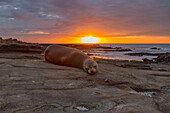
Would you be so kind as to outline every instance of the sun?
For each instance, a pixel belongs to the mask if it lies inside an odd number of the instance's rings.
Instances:
[[[90,37],[85,37],[81,39],[82,43],[99,43],[100,41],[100,39],[96,37],[88,36]]]

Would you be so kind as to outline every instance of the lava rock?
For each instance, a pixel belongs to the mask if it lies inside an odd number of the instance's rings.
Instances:
[[[159,55],[158,57],[154,59],[155,62],[160,63],[169,63],[170,65],[170,53],[166,53],[166,54]]]

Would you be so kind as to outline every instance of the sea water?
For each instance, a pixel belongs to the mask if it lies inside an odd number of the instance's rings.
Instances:
[[[168,53],[166,52],[170,53],[170,44],[100,44],[100,45],[108,47],[114,47],[112,48],[117,47],[128,48],[132,50],[132,51],[119,52],[115,51],[100,51],[96,49],[89,52],[95,57],[109,59],[126,60],[133,60],[142,61],[143,58],[147,58],[150,59],[158,57],[156,56],[145,56],[147,55],[141,56],[132,56],[126,55],[124,54],[131,53]],[[154,47],[159,48],[161,49],[150,49]]]

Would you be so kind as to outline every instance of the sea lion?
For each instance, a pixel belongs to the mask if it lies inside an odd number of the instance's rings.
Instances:
[[[80,51],[80,50],[67,47],[56,45],[51,45],[47,47],[45,51],[45,60],[51,63],[59,65],[74,67],[82,69],[89,74],[93,75],[97,73],[98,71],[98,64],[87,55]]]

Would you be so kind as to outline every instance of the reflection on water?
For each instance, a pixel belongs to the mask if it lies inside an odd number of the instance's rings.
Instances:
[[[170,53],[170,44],[117,44],[119,45],[111,44],[102,44],[102,46],[113,47],[113,48],[115,47],[119,47],[128,48],[132,50],[132,51],[121,52],[113,51],[104,51],[104,48],[103,51],[99,50],[100,49],[96,49],[89,51],[88,50],[88,54],[89,54],[93,57],[105,59],[111,59],[116,60],[114,59],[123,60],[133,60],[142,61],[143,58],[147,58],[150,59],[158,57],[156,56],[134,56],[124,55],[127,53],[168,53],[166,52]],[[152,48],[152,47],[162,48],[159,50],[153,49],[149,49]]]
[[[147,58],[150,59],[158,57],[156,56],[141,56],[143,57],[135,56],[123,56],[123,55],[119,57],[118,56],[116,57],[112,57],[100,56],[94,55],[92,56],[91,57],[91,58],[95,58],[104,59],[117,60],[131,60],[142,61],[143,58]]]

